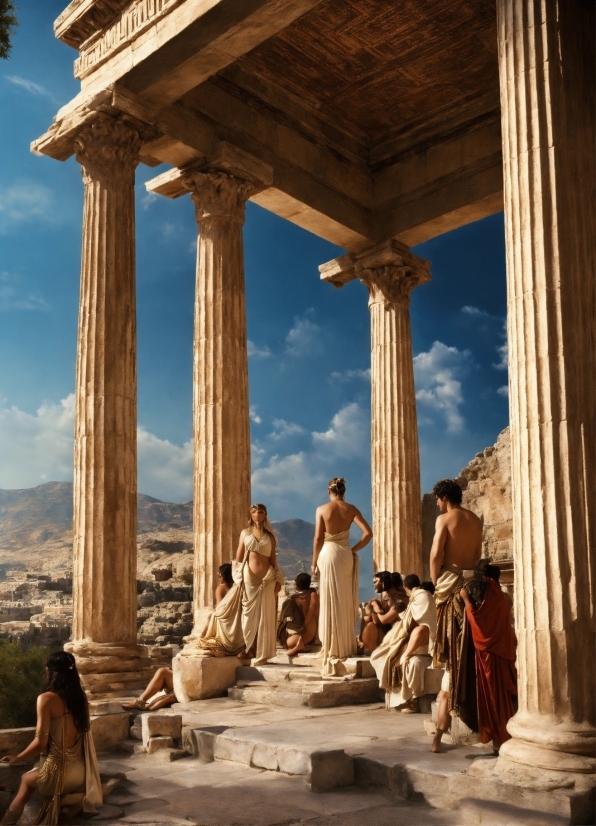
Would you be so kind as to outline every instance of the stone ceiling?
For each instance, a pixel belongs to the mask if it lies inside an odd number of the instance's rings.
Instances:
[[[326,0],[211,79],[213,83],[251,94],[274,109],[303,108],[307,121],[328,123],[365,146],[373,156],[393,156],[436,135],[438,130],[452,130],[499,109],[499,92],[495,0],[404,0],[398,3],[373,0]]]

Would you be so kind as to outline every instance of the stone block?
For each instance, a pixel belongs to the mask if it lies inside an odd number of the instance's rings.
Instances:
[[[445,670],[441,668],[436,668],[428,667],[425,672],[425,689],[424,693],[437,695],[441,688],[441,681]]]
[[[162,749],[171,749],[174,745],[174,739],[170,736],[164,736],[158,735],[150,738],[145,747],[148,754],[151,755]]]
[[[0,757],[9,754],[17,754],[24,750],[34,738],[35,731],[35,727],[22,727],[24,728],[4,729],[0,729]]]
[[[388,765],[367,757],[355,756],[354,761],[355,785],[369,787],[378,787],[389,789],[393,795],[403,799],[407,798],[408,791],[407,776],[405,767],[401,765]]]
[[[277,752],[277,759],[280,772],[292,775],[310,775],[312,768],[311,757],[308,752],[299,749],[285,748],[278,747]]]
[[[130,728],[130,713],[124,712],[112,713],[95,716],[91,716],[91,731],[95,746],[97,752],[102,752],[115,750],[121,741],[128,739]]]
[[[172,738],[172,740],[180,741],[182,736],[182,716],[175,714],[150,714],[143,714],[141,724],[143,745],[147,747],[150,739],[157,736],[166,736]]]
[[[236,670],[240,661],[235,657],[216,658],[181,654],[176,655],[172,662],[175,694],[179,702],[189,702],[193,700],[206,699],[226,695],[227,689],[236,684]]]
[[[331,789],[354,785],[355,775],[354,760],[342,750],[314,752],[311,755],[311,768],[310,783],[312,791],[326,791]]]
[[[260,768],[272,771],[277,771],[279,767],[276,747],[272,745],[264,743],[256,743],[252,752],[251,765],[256,768]]]
[[[219,736],[215,738],[213,753],[214,759],[219,760],[224,760],[251,765],[252,755],[254,744],[252,741],[238,740],[231,738]]]

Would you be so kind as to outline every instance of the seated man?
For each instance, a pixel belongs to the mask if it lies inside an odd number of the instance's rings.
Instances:
[[[404,578],[404,589],[409,599],[408,606],[383,642],[371,655],[371,662],[377,674],[381,688],[386,690],[386,708],[401,707],[402,713],[419,713],[418,698],[424,694],[426,668],[431,666],[432,660],[429,651],[429,644],[434,640],[436,633],[436,611],[433,597],[430,593],[420,587],[420,578],[415,574],[410,574]]]
[[[359,641],[364,650],[364,654],[369,654],[376,649],[392,626],[398,619],[400,613],[407,608],[408,598],[404,590],[400,574],[383,571],[375,574],[373,578],[373,585],[380,598],[372,600],[362,606],[362,627]]]
[[[311,576],[307,573],[299,573],[295,580],[297,591],[284,601],[282,605],[278,624],[277,637],[282,646],[288,649],[288,656],[293,656],[299,652],[304,650],[306,645],[316,639],[319,614],[319,597],[317,591],[311,587]]]

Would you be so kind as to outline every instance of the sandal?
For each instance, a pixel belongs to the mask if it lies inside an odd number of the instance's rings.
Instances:
[[[405,706],[400,709],[401,713],[407,714],[420,713],[418,699],[414,698],[406,703]]]
[[[147,702],[138,698],[125,704],[121,704],[122,708],[127,711],[132,710],[145,710],[147,707]]]

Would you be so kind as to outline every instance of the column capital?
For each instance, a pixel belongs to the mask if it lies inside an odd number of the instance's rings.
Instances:
[[[367,287],[369,294],[369,306],[381,303],[388,307],[395,304],[409,307],[411,291],[417,286],[431,280],[430,263],[412,254],[407,246],[393,239],[388,240],[358,253],[351,253],[331,261],[319,267],[321,279],[330,282],[337,288],[341,288],[350,281],[358,279]]]
[[[192,200],[194,204],[197,224],[207,218],[231,221],[240,223],[244,223],[245,203],[255,190],[254,184],[219,170],[190,170],[183,172],[181,180],[184,187],[190,191]]]
[[[84,180],[106,177],[112,178],[131,175],[138,164],[141,141],[138,131],[122,120],[101,113],[97,118],[83,126],[74,141],[76,158],[82,167]]]

